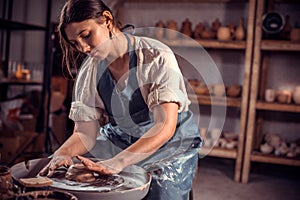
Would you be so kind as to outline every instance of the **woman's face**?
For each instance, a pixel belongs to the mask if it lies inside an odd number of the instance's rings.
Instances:
[[[74,22],[67,25],[65,29],[66,34],[70,43],[79,51],[86,54],[90,54],[92,57],[96,57],[100,59],[102,59],[106,58],[109,52],[109,30],[107,26],[107,23],[101,23],[101,24],[96,21],[96,19],[90,19],[80,22]]]

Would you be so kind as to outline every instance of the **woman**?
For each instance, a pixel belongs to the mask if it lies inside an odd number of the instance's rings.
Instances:
[[[190,101],[188,100],[183,78],[174,55],[168,47],[158,41],[149,38],[133,36],[122,32],[119,28],[109,8],[99,0],[69,0],[62,9],[59,26],[60,40],[64,55],[64,60],[70,71],[71,65],[75,65],[77,58],[86,54],[86,58],[79,70],[74,87],[73,100],[69,116],[75,123],[74,132],[70,137],[53,155],[51,162],[42,170],[40,174],[51,176],[57,167],[72,165],[72,158],[76,156],[89,169],[98,173],[111,174],[118,173],[128,166],[135,164],[141,166],[154,176],[146,199],[186,199],[191,188],[198,157],[198,151],[201,145],[201,141],[198,128],[188,107]],[[99,145],[97,149],[105,159],[100,162],[93,162],[85,157],[79,156],[88,152],[95,146],[97,138],[107,143],[110,147]],[[108,124],[102,125],[104,120],[108,118]]]

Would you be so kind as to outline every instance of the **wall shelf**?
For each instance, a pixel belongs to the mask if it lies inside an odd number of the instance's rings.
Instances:
[[[199,152],[200,155],[208,155],[214,157],[224,158],[235,159],[237,158],[237,150],[235,149],[228,149],[220,148],[216,147],[212,149],[206,147],[202,147],[202,148]]]
[[[22,80],[9,80],[5,81],[0,81],[0,85],[43,85],[43,82],[42,81],[38,81]]]
[[[296,166],[300,166],[300,159],[298,158],[290,158],[281,156],[269,155],[263,154],[259,152],[253,152],[251,156],[251,161],[265,163],[278,164],[283,165]]]
[[[299,121],[300,105],[291,103],[289,104],[283,104],[275,102],[269,103],[261,100],[267,88],[267,82],[273,78],[275,80],[282,76],[281,75],[280,71],[276,72],[271,78],[268,74],[269,67],[271,67],[271,59],[274,59],[274,56],[282,55],[289,56],[294,55],[294,52],[300,51],[300,43],[284,40],[269,40],[263,39],[264,33],[262,29],[262,17],[264,13],[273,11],[276,12],[282,12],[280,5],[274,5],[277,3],[287,3],[288,9],[284,6],[285,12],[295,12],[299,10],[298,6],[294,8],[292,4],[289,4],[297,1],[289,1],[277,0],[273,1],[263,0],[264,1],[257,0],[256,20],[255,29],[255,38],[253,50],[253,57],[251,85],[251,91],[249,105],[247,131],[246,136],[244,158],[243,162],[242,182],[246,183],[249,181],[251,162],[256,162],[296,166],[300,166],[300,161],[299,157],[294,159],[282,156],[267,155],[257,152],[257,146],[261,144],[264,133],[264,126],[269,126],[264,124],[265,117],[261,111],[279,112],[275,114],[283,114],[282,112],[296,113],[297,117],[295,120]]]
[[[267,51],[300,51],[300,43],[293,42],[285,40],[262,40],[261,43],[261,49]]]
[[[239,98],[222,97],[218,97],[203,95],[199,95],[189,94],[189,97],[191,101],[193,104],[206,105],[226,106],[229,107],[241,107],[241,99]]]
[[[15,30],[13,31],[20,30],[44,30],[45,32],[46,28],[46,27],[39,26],[30,24],[28,24],[20,22],[12,21],[0,18],[0,29]]]
[[[205,48],[222,49],[228,49],[245,50],[246,48],[246,41],[227,41],[229,42],[214,40],[194,40],[194,41],[186,39],[179,39],[171,40],[163,39],[159,41],[161,41],[164,43],[169,46],[176,47],[187,47],[192,48],[192,47],[196,48],[200,46],[199,45]]]
[[[259,101],[256,104],[256,109],[261,110],[277,111],[288,112],[293,112],[300,113],[300,105],[292,104],[286,104],[274,103],[270,103]]]

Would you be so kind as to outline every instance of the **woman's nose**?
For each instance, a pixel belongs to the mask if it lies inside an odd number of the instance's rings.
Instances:
[[[83,53],[89,53],[91,50],[90,46],[86,43],[81,43],[79,47],[79,51],[81,51]]]
[[[89,45],[86,45],[82,47],[82,52],[85,53],[90,53],[91,49]]]

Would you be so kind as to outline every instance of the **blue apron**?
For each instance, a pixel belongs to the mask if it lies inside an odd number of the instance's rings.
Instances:
[[[130,59],[129,66],[129,73],[126,86],[122,91],[118,90],[107,67],[107,63],[103,61],[99,64],[98,73],[98,79],[97,90],[105,106],[106,111],[109,116],[109,123],[101,128],[101,135],[98,141],[102,142],[98,149],[93,150],[97,156],[106,159],[110,158],[131,145],[153,126],[153,116],[144,100],[138,85],[138,81],[136,75],[137,57],[134,51],[128,36],[125,34],[127,39]],[[194,176],[198,158],[198,151],[201,145],[201,141],[198,127],[193,117],[192,112],[183,112],[178,114],[178,119],[176,129],[174,136],[155,153],[146,159],[137,164],[152,174],[153,178],[149,192],[145,199],[153,199],[157,200],[162,199],[187,199],[188,193],[191,188],[192,181]],[[100,154],[94,151],[101,151]]]

